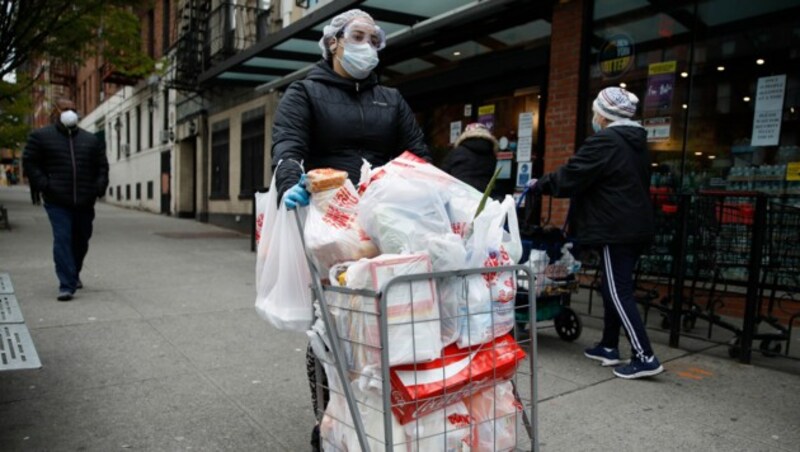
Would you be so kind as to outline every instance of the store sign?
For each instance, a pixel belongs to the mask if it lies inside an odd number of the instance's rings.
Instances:
[[[791,162],[787,164],[786,180],[794,182],[800,181],[800,162]]]
[[[607,78],[615,78],[620,76],[627,72],[633,66],[634,60],[634,45],[633,41],[628,35],[622,34],[618,34],[608,39],[602,46],[598,56],[598,65],[601,73]]]
[[[675,83],[675,73],[677,66],[676,60],[666,62],[650,64],[648,70],[647,92],[646,92],[644,105],[646,109],[661,108],[667,109],[671,108]]]
[[[643,126],[647,133],[647,141],[650,142],[666,141],[670,139],[671,126],[670,124],[671,120],[670,117],[658,117],[656,118],[648,118],[643,120]]]
[[[495,119],[495,105],[486,105],[478,107],[478,121],[476,122],[483,124],[489,131],[493,131],[494,127]]]
[[[462,126],[462,121],[455,121],[450,123],[450,145],[456,142],[458,138],[461,134]]]
[[[531,161],[532,157],[532,136],[527,136],[523,137],[519,137],[518,141],[517,150],[517,160],[521,162],[527,161]]]
[[[752,146],[774,146],[779,144],[783,110],[784,96],[786,84],[786,74],[774,76],[758,78],[758,80],[751,143]]]
[[[497,179],[504,180],[511,179],[511,175],[512,161],[510,160],[498,160],[496,165],[496,169],[499,168],[500,172]]]
[[[518,164],[517,169],[518,169],[517,173],[516,186],[519,187],[523,187],[527,185],[531,178],[532,168],[532,164],[529,162],[522,162]]]
[[[472,104],[465,104],[464,107],[464,111],[463,113],[464,117],[471,117],[472,115]]]

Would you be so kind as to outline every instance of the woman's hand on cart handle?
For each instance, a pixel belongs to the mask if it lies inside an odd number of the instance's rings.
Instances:
[[[284,195],[283,201],[287,208],[287,209],[292,210],[298,207],[308,206],[310,201],[310,194],[306,188],[306,175],[303,174],[297,184],[291,187]]]
[[[531,178],[526,184],[524,189],[520,195],[517,202],[517,208],[520,208],[526,196],[530,192],[534,193],[532,194],[537,194],[537,190],[536,185],[539,180],[535,178]]]

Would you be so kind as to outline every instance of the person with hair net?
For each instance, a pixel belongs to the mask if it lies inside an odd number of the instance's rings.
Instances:
[[[309,197],[301,177],[305,169],[330,168],[346,171],[354,184],[358,183],[363,159],[375,166],[382,165],[407,150],[430,161],[430,154],[423,140],[423,135],[410,108],[397,90],[379,85],[377,76],[373,71],[379,62],[378,52],[386,46],[385,35],[368,13],[355,9],[339,14],[325,27],[319,43],[324,58],[315,65],[305,79],[291,84],[283,96],[277,110],[272,133],[273,165],[278,165],[275,174],[279,197],[291,208],[308,204]]]
[[[410,108],[397,90],[379,85],[377,76],[373,71],[379,62],[378,52],[386,46],[386,35],[375,23],[370,15],[354,8],[335,17],[325,26],[319,42],[323,57],[312,69],[305,79],[292,83],[283,96],[277,110],[273,126],[272,139],[273,168],[279,200],[290,209],[309,204],[310,193],[306,190],[304,171],[319,168],[330,168],[346,171],[354,184],[358,184],[364,159],[374,166],[380,166],[408,150],[430,162],[431,156],[423,140],[423,135]],[[312,433],[312,449],[320,449],[319,422],[329,397],[326,389],[321,407],[317,403],[315,357],[310,345],[307,351],[307,369],[317,423]]]
[[[616,86],[602,89],[594,101],[592,125],[594,132],[564,166],[534,182],[533,191],[562,198],[571,198],[570,219],[575,228],[578,242],[583,246],[597,249],[602,256],[603,279],[601,290],[604,306],[604,326],[601,340],[595,347],[587,348],[584,353],[587,358],[598,361],[604,366],[615,366],[614,375],[627,380],[654,376],[664,371],[652,348],[634,296],[633,272],[638,259],[654,237],[655,231],[650,192],[650,174],[651,160],[647,145],[645,128],[630,119],[636,114],[638,98],[632,93]],[[621,360],[618,344],[622,327],[631,345],[631,360],[627,363]]]

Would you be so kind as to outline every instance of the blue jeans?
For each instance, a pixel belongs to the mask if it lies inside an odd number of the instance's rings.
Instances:
[[[48,204],[44,204],[51,224],[53,235],[53,253],[56,272],[59,282],[59,292],[65,292],[74,293],[78,282],[84,259],[88,251],[88,246],[92,233],[92,224],[95,214],[93,206],[87,207],[67,208]]]

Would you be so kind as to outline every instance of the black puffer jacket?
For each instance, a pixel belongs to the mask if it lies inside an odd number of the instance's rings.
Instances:
[[[42,193],[45,202],[64,207],[84,207],[93,206],[97,198],[104,195],[109,183],[108,175],[109,169],[104,143],[92,134],[80,128],[68,129],[60,124],[53,124],[33,131],[30,135],[23,154],[23,165],[31,185],[31,189]]]
[[[554,172],[544,175],[535,186],[545,194],[572,198],[571,217],[578,240],[587,245],[647,243],[654,237],[654,221],[649,190],[650,182],[649,171],[651,162],[646,143],[646,131],[642,128],[633,124],[608,127],[588,138],[567,163]]]
[[[494,150],[494,142],[481,138],[468,138],[450,152],[442,166],[443,170],[480,191],[484,192],[494,173],[497,162]]]
[[[326,61],[320,61],[305,79],[291,84],[283,96],[277,110],[272,133],[273,166],[281,160],[285,161],[276,172],[279,197],[298,181],[301,173],[299,166],[286,160],[304,161],[305,170],[327,167],[347,171],[354,184],[359,181],[363,157],[374,166],[382,165],[407,150],[430,161],[430,154],[423,140],[423,135],[408,105],[397,90],[379,85],[374,73],[364,80],[348,80],[335,73]]]

